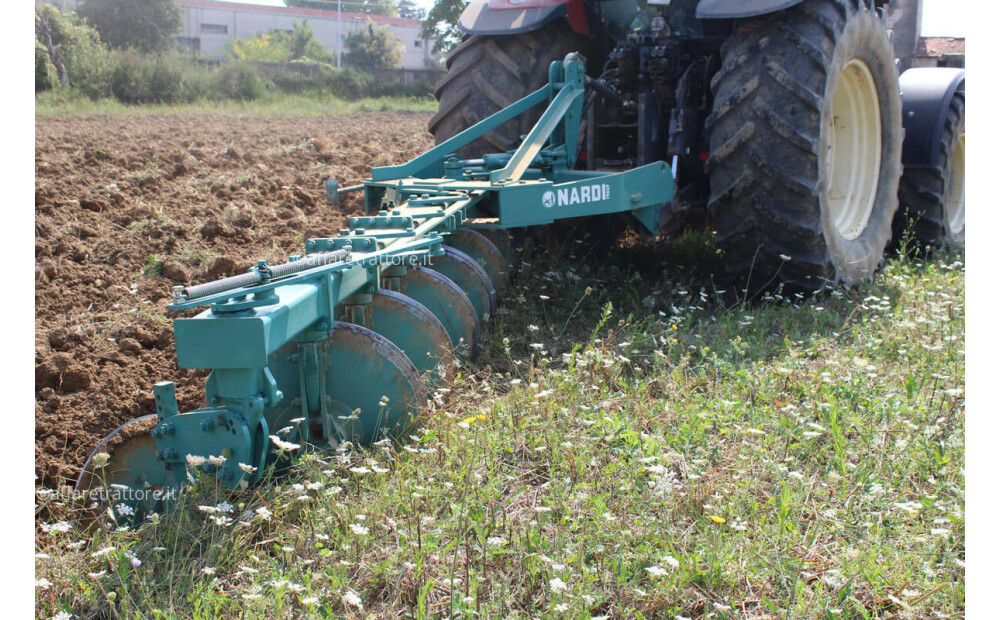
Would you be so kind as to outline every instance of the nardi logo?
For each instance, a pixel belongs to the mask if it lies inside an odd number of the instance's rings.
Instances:
[[[555,206],[560,206],[593,202],[610,199],[610,184],[592,184],[594,185],[576,186],[571,188],[559,189],[555,191],[546,191],[542,197],[542,203],[545,208],[551,208]]]

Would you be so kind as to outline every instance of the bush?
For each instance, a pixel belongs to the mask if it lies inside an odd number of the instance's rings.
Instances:
[[[216,81],[218,70],[214,67],[207,66],[186,62],[183,66],[183,76],[181,87],[180,100],[184,102],[191,102],[223,98],[216,93]]]
[[[324,80],[324,88],[326,92],[335,96],[346,99],[359,99],[368,95],[374,84],[374,79],[371,75],[351,68],[339,70],[333,70]]]
[[[125,52],[118,55],[118,60],[111,76],[111,89],[116,99],[128,104],[147,103],[174,103],[181,100],[182,84],[184,71],[179,59],[167,56],[147,57],[131,52]]]
[[[238,62],[229,62],[222,65],[218,70],[216,77],[216,92],[226,98],[241,100],[253,100],[262,97],[266,91],[266,83],[256,68],[248,63]]]
[[[354,100],[371,95],[374,85],[374,79],[371,75],[352,68],[338,70],[328,65],[322,65],[318,77],[310,77],[288,73],[275,76],[270,79],[276,90],[283,93],[296,94],[309,93],[326,94],[349,100]]]

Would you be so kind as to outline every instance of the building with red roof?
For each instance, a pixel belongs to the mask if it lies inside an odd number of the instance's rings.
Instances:
[[[210,58],[221,58],[230,39],[250,37],[273,29],[291,31],[295,22],[307,21],[317,39],[336,57],[348,33],[365,28],[370,24],[387,27],[403,45],[402,69],[424,69],[435,62],[432,53],[434,42],[423,40],[420,33],[421,24],[415,20],[342,11],[292,7],[280,7],[213,0],[175,0],[183,13],[183,25],[176,38],[180,46]]]

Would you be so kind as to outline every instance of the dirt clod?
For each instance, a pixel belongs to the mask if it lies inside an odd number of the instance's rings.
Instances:
[[[172,258],[167,258],[162,265],[161,274],[163,276],[178,283],[186,283],[190,280],[190,275],[187,268],[183,266],[180,262]]]

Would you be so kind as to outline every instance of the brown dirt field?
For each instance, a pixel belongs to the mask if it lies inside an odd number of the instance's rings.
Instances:
[[[131,418],[155,412],[151,386],[159,380],[175,381],[181,410],[200,407],[205,371],[179,370],[176,365],[171,322],[165,311],[172,284],[201,282],[244,271],[261,258],[283,262],[289,254],[301,253],[304,238],[333,235],[361,205],[355,196],[337,208],[325,204],[324,180],[335,177],[344,186],[359,183],[373,166],[401,163],[433,145],[425,126],[431,114],[384,112],[309,118],[191,115],[140,115],[36,118],[35,175],[35,466],[38,484],[51,487],[75,477],[91,450],[108,433]]]

